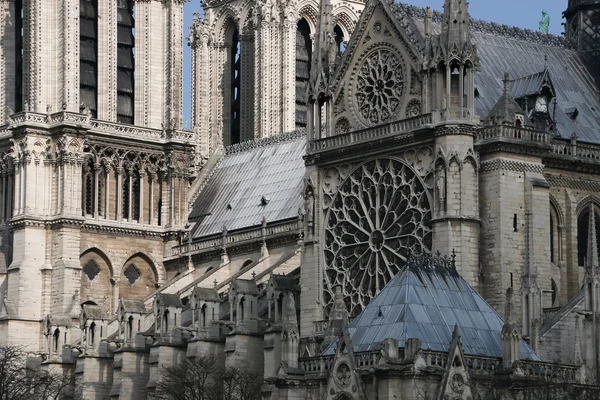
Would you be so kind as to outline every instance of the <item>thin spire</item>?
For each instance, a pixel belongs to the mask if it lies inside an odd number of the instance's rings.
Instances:
[[[590,203],[589,212],[587,253],[587,268],[590,273],[590,277],[594,274],[595,270],[599,268],[599,262],[597,242],[597,234],[595,224],[595,217],[594,202]]]
[[[335,62],[335,51],[336,45],[333,33],[333,18],[332,11],[333,7],[330,0],[320,0],[319,13],[319,17],[317,26],[315,50],[313,54],[311,73],[311,79],[313,94],[315,98],[322,94],[323,89],[327,88],[331,68]]]

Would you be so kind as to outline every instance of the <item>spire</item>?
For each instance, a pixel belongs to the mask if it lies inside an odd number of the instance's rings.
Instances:
[[[599,267],[599,262],[597,242],[597,234],[595,224],[595,214],[594,205],[592,201],[589,210],[588,234],[587,253],[587,265],[586,265],[590,278]]]
[[[316,99],[318,97],[326,94],[329,78],[335,62],[336,48],[335,38],[333,32],[334,28],[332,11],[333,7],[330,0],[320,0],[319,13],[319,17],[317,27],[315,49],[313,56],[310,81],[311,85],[312,97]]]
[[[468,2],[465,0],[445,0],[443,16],[442,17],[442,24],[441,39],[442,45],[446,45],[448,50],[456,46],[459,50],[463,49],[465,43],[471,43],[470,20],[468,9]]]

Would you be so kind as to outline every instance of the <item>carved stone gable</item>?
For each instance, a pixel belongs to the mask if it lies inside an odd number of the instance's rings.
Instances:
[[[346,326],[343,321],[335,321],[343,324],[342,333],[338,340],[334,362],[329,374],[327,389],[326,399],[346,399],[367,400],[365,388],[359,373],[356,369],[352,343]]]
[[[452,342],[448,356],[448,360],[445,373],[438,393],[437,400],[473,400],[473,392],[471,386],[471,382],[461,344],[457,326],[455,326]]]
[[[373,2],[368,4],[362,14],[339,67],[333,77],[331,88],[335,103],[333,130],[336,134],[347,133],[349,125],[354,129],[378,125],[415,116],[421,114],[421,80],[419,72],[420,53],[408,38],[404,26],[390,11],[387,5],[379,2]]]

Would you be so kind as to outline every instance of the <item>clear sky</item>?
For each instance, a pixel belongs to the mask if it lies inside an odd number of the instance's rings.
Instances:
[[[560,35],[563,31],[562,20],[562,12],[567,8],[567,0],[504,0],[500,1],[486,0],[471,0],[469,8],[472,17],[488,21],[534,30],[538,30],[538,25],[541,18],[541,11],[546,10],[550,17],[550,33]],[[184,49],[184,89],[183,93],[184,115],[184,124],[185,128],[190,128],[191,98],[191,57],[190,48],[186,45]],[[192,0],[184,5],[184,35],[187,36],[193,18],[192,13],[201,9],[200,0]],[[423,7],[430,6],[435,10],[442,10],[444,0],[406,0],[402,2]]]

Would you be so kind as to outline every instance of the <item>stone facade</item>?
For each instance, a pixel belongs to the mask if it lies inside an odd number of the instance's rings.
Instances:
[[[264,378],[264,399],[411,399],[532,398],[549,385],[560,384],[570,397],[597,391],[600,347],[600,267],[596,221],[600,212],[600,98],[578,53],[593,54],[594,48],[570,48],[566,40],[470,19],[467,1],[446,0],[444,13],[381,1],[204,1],[204,18],[196,14],[187,40],[192,48],[192,131],[182,130],[183,1],[33,0],[0,1],[0,297],[0,344],[18,343],[42,358],[42,368],[68,370],[82,399],[151,397],[167,367],[203,356],[216,356],[216,368],[241,367]],[[435,267],[453,270],[507,321],[492,341],[501,343],[502,355],[474,351],[467,345],[484,321],[471,321],[467,312],[443,323],[444,332],[408,331],[401,339],[382,329],[375,348],[361,349],[361,333],[353,323],[416,254],[439,253]],[[568,2],[568,37],[592,37],[597,27],[578,32],[576,20],[600,11],[598,1]],[[503,55],[507,70],[497,74],[496,44],[489,38],[514,42],[530,50]],[[526,59],[539,48],[549,49],[545,61]],[[379,309],[380,318],[401,317],[386,309]],[[431,347],[431,335],[440,339],[443,349]],[[523,339],[536,353],[525,358]],[[564,73],[563,61],[578,68]]]

